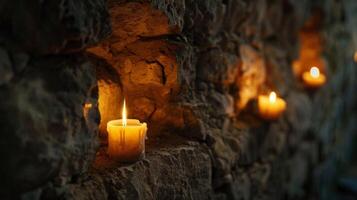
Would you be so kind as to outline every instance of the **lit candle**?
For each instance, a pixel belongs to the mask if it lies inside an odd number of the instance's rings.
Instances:
[[[277,97],[275,92],[271,92],[269,96],[265,95],[259,95],[258,100],[258,107],[260,116],[265,119],[270,120],[274,120],[276,119],[285,111],[286,107],[286,102],[281,98]]]
[[[145,141],[147,129],[147,123],[140,123],[140,121],[136,119],[127,119],[127,115],[125,103],[124,99],[122,115],[122,119],[109,121],[107,124],[108,138],[108,152],[109,156],[119,161],[126,162],[133,162],[138,160],[144,156],[145,152]]]
[[[304,72],[302,78],[306,86],[310,88],[316,88],[320,87],[326,82],[326,78],[325,75],[321,74],[318,68],[316,67],[311,67],[310,71],[308,72]]]

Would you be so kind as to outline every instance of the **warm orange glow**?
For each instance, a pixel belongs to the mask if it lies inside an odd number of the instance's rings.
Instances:
[[[317,67],[320,71],[320,75],[326,72],[326,61],[323,56],[324,42],[323,36],[321,31],[322,23],[322,18],[320,12],[313,12],[309,19],[307,19],[299,34],[300,47],[299,52],[299,56],[297,60],[293,61],[292,65],[293,73],[299,80],[302,76],[307,71],[311,77],[310,71],[313,66]]]
[[[125,100],[124,98],[122,113],[122,125],[125,126],[127,125],[127,116],[126,105]]]
[[[269,120],[275,120],[279,118],[282,115],[286,108],[286,103],[282,98],[278,97],[276,93],[274,92],[272,92],[268,95],[259,95],[258,100],[258,107],[260,116],[264,119]]]
[[[83,109],[83,115],[86,120],[87,120],[89,112],[92,107],[92,104],[90,103],[85,103]]]
[[[276,100],[276,93],[275,92],[271,92],[269,96],[269,101],[270,103],[274,103]]]
[[[302,79],[304,82],[305,86],[309,88],[314,89],[318,88],[325,84],[326,80],[326,76],[322,73],[320,73],[320,71],[318,67],[313,66],[313,67],[310,68],[310,71],[307,71],[303,73]]]
[[[92,104],[90,103],[85,103],[84,108],[88,108],[86,109],[92,108]]]
[[[354,60],[357,64],[357,50],[354,55]]]
[[[318,88],[324,85],[326,81],[326,76],[322,73],[320,73],[320,71],[318,67],[313,66],[313,67],[310,68],[310,71],[307,71],[302,74],[302,79],[304,82],[305,87],[309,88],[314,89]]]
[[[108,141],[108,155],[112,158],[122,162],[134,162],[144,157],[145,151],[145,141],[147,129],[147,123],[140,123],[140,121],[136,119],[127,119],[126,102],[124,98],[122,110],[122,119],[116,120],[112,120],[107,123]]]
[[[320,72],[318,68],[314,66],[314,68],[313,66],[310,70],[310,73],[313,78],[318,78],[320,76]]]

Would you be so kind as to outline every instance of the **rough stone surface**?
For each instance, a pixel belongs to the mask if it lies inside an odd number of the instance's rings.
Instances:
[[[96,106],[95,87],[95,67],[79,55],[71,57],[52,57],[40,59],[32,59],[26,65],[25,70],[14,78],[9,83],[1,85],[1,121],[1,144],[0,151],[1,155],[6,162],[2,163],[0,170],[2,185],[0,191],[1,195],[19,194],[36,188],[53,179],[55,184],[64,184],[70,180],[71,176],[80,174],[89,167],[96,149],[97,122],[99,118]],[[85,103],[90,103],[94,106],[88,111],[87,121],[83,115],[83,107]],[[14,64],[10,62],[10,67]]]
[[[242,109],[246,107],[247,103],[252,99],[257,98],[260,86],[264,83],[266,74],[265,69],[265,64],[263,59],[253,48],[246,45],[240,45],[240,53],[242,57],[242,66],[240,70],[240,74],[238,79],[239,95],[239,101],[237,104],[238,109]]]
[[[81,184],[75,183],[69,184],[62,195],[66,199],[150,199],[211,199],[212,194],[211,181],[212,168],[210,159],[207,148],[196,143],[190,142],[183,142],[178,138],[171,138],[170,140],[164,139],[154,141],[148,145],[148,149],[145,159],[139,162],[127,165],[119,165],[106,156],[104,149],[98,153],[93,169],[87,175],[78,181]],[[51,198],[52,191],[43,190],[42,198]]]
[[[5,0],[0,3],[0,29],[3,30],[0,34],[0,42],[10,49],[22,51],[26,51],[32,54],[53,54],[63,52],[71,52],[80,50],[101,40],[110,33],[110,28],[108,14],[104,0],[71,0],[49,1],[38,1],[34,0],[26,1],[18,0],[14,1],[10,0]]]
[[[356,67],[352,57],[356,49],[356,4],[354,0],[293,1],[289,0],[156,0],[144,1],[130,0],[84,1],[65,0],[53,2],[42,1],[36,2],[4,1],[0,3],[0,67],[1,121],[1,156],[9,161],[1,167],[1,195],[17,194],[23,199],[271,199],[354,199],[356,195],[356,84]],[[122,101],[125,96],[130,118],[137,118],[149,124],[149,136],[146,159],[131,165],[121,165],[106,157],[106,122],[120,117]],[[258,95],[275,90],[287,103],[287,110],[278,120],[269,122],[259,119],[256,99]],[[304,88],[299,75],[312,65],[317,65],[329,80],[323,88],[313,91]],[[83,57],[73,53],[94,44],[85,50],[90,53],[91,57]],[[108,38],[98,43],[109,31],[109,23],[113,30]],[[97,155],[95,145],[99,140],[102,145]],[[67,56],[43,56],[67,52]],[[88,165],[95,155],[96,160],[88,171]],[[97,126],[99,122],[100,140],[96,136]],[[101,114],[100,124],[97,116],[97,106]],[[41,17],[37,13],[47,14],[48,18]],[[97,87],[94,82],[94,72],[97,76]],[[41,56],[33,57],[30,52]],[[96,67],[89,67],[89,61]]]
[[[161,11],[153,9],[148,2],[135,2],[109,1],[108,5],[113,28],[113,33],[106,41],[95,47],[87,50],[103,60],[114,68],[120,78],[120,88],[111,90],[114,95],[105,95],[104,89],[99,88],[99,97],[108,102],[117,102],[120,108],[125,97],[128,106],[128,110],[130,117],[139,119],[142,121],[150,122],[149,137],[165,134],[168,132],[191,132],[187,127],[197,130],[200,126],[199,122],[196,122],[192,112],[184,105],[180,105],[178,92],[180,84],[178,65],[175,54],[178,47],[173,44],[168,42],[167,37],[174,35],[177,31],[177,26],[169,26],[168,18]],[[102,135],[106,134],[105,126],[107,122],[120,116],[121,109],[114,109],[118,107],[116,105],[110,115],[105,115],[104,104],[102,107],[100,99],[100,109],[103,117],[100,124]],[[111,87],[109,83],[99,81],[104,88]],[[105,79],[106,77],[99,74],[99,79]]]
[[[10,59],[8,54],[5,50],[1,49],[0,49],[1,65],[2,66],[0,74],[1,74],[0,81],[0,85],[1,85],[10,81],[13,76],[13,71],[11,67]]]
[[[318,176],[318,188],[323,199],[353,199],[357,197],[356,182],[357,167],[356,146],[357,136],[356,119],[357,97],[355,92],[357,88],[356,76],[357,72],[356,69],[357,62],[353,62],[353,55],[357,48],[356,38],[357,28],[351,24],[356,24],[357,14],[357,5],[355,1],[346,0],[346,1],[327,4],[324,8],[324,12],[328,13],[324,31],[327,43],[325,52],[331,74],[331,80],[324,89],[317,94],[313,100],[313,105],[318,108],[319,112],[314,115],[313,122],[313,129],[318,137],[324,145],[321,152],[325,160],[323,164],[320,168],[314,171]],[[325,104],[319,104],[322,100]]]
[[[122,102],[122,94],[121,83],[119,77],[116,72],[109,64],[102,60],[95,59],[91,59],[96,67],[96,71],[99,97],[98,98],[98,107],[100,111],[101,115],[100,124],[99,126],[100,136],[107,136],[103,133],[106,133],[106,126],[107,122],[111,120],[120,118],[121,114],[120,115],[121,106],[118,102]]]

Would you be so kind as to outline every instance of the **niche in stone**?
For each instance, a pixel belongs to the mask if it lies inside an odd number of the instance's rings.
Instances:
[[[321,26],[321,20],[322,16],[321,12],[316,11],[314,15],[313,15],[306,21],[299,34],[300,41],[299,58],[293,62],[293,72],[295,76],[299,79],[301,79],[303,73],[310,70],[311,67],[316,66],[324,75],[326,72],[326,60],[322,57],[323,45],[323,40],[320,32]]]
[[[148,123],[149,131],[148,133],[149,137],[163,134],[169,132],[176,132],[182,130],[192,122],[192,112],[187,110],[185,107],[179,104],[179,78],[178,65],[176,57],[177,47],[168,41],[167,37],[176,33],[176,26],[170,26],[166,15],[160,11],[155,9],[148,3],[117,3],[111,2],[109,6],[113,30],[112,34],[109,38],[98,45],[87,50],[95,57],[99,96],[98,105],[101,117],[99,128],[100,135],[104,142],[107,135],[106,128],[108,121],[121,118],[121,108],[124,97],[127,103],[128,118],[134,118]]]

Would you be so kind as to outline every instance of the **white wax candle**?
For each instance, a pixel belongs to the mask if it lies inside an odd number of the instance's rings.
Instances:
[[[318,68],[316,67],[312,67],[309,72],[304,72],[302,78],[306,87],[313,88],[318,88],[322,86],[326,82],[326,78],[325,75],[321,74]]]
[[[126,162],[133,162],[138,160],[144,156],[145,152],[145,141],[147,129],[147,123],[140,123],[140,121],[135,119],[126,119],[126,125],[123,124],[123,120],[115,120],[109,121],[107,125],[108,137],[108,152],[109,156],[119,161]]]
[[[277,97],[275,92],[271,92],[269,96],[263,95],[259,95],[258,100],[258,107],[260,116],[265,119],[270,120],[274,120],[276,119],[285,111],[286,107],[286,102],[282,99],[278,97]]]

